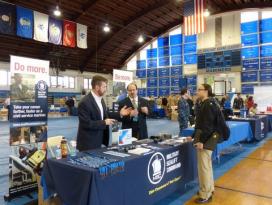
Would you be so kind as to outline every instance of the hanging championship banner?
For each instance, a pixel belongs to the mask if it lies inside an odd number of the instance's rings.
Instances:
[[[76,23],[70,21],[64,20],[63,23],[63,45],[69,47],[75,47],[76,43]]]
[[[129,83],[133,82],[133,72],[129,71],[119,70],[114,69],[113,72],[113,96],[116,97],[117,101],[121,101],[123,99],[127,96],[127,93],[126,88]]]
[[[25,194],[37,189],[36,172],[39,168],[41,162],[45,157],[45,150],[47,138],[47,112],[48,110],[47,99],[49,76],[49,61],[21,57],[15,56],[11,56],[10,64],[11,80],[10,94],[11,98],[10,111],[10,144],[12,152],[9,159],[9,179],[10,183],[9,192],[9,197],[12,198],[20,195]]]

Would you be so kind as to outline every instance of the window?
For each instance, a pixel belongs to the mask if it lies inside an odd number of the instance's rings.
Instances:
[[[59,87],[62,88],[69,89],[67,88],[74,89],[75,87],[75,77],[63,76],[50,76],[50,87],[53,88]]]
[[[74,89],[75,87],[75,78],[73,77],[69,77],[69,88]]]
[[[92,80],[93,79],[85,78],[84,79],[84,89],[87,89],[88,90],[92,88],[91,84]]]
[[[0,85],[3,86],[7,86],[9,82],[8,79],[8,71],[2,70],[0,70]]]
[[[54,88],[57,87],[57,76],[50,76],[50,87]]]

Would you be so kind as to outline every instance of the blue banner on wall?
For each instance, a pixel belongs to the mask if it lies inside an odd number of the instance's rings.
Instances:
[[[162,87],[164,88],[159,88],[159,96],[169,96],[170,94],[170,88],[168,87]]]
[[[254,86],[258,85],[256,84],[242,84],[241,88],[242,94],[254,94]]]
[[[192,87],[188,87],[188,89],[190,93],[190,95],[196,95],[197,87],[195,86],[190,86]]]
[[[178,34],[174,35],[170,35],[170,43],[171,47],[173,45],[181,45],[182,43],[182,34]]]
[[[147,70],[145,69],[139,69],[141,70],[136,70],[136,76],[139,78],[146,78],[147,72]]]
[[[184,54],[195,53],[197,52],[197,47],[196,43],[187,43],[189,44],[184,44]]]
[[[272,18],[268,18],[266,19],[262,19],[260,22],[260,32],[271,31],[272,31]]]
[[[171,78],[171,86],[174,87],[179,86],[180,82],[180,78],[178,77],[174,77],[176,78]]]
[[[171,76],[178,76],[182,75],[182,67],[171,67]]]
[[[258,81],[258,71],[251,71],[247,72],[241,72],[241,82],[254,82]]]
[[[261,57],[272,57],[272,45],[264,45],[266,46],[261,46]]]
[[[263,32],[265,33],[260,33],[260,42],[261,44],[272,43],[272,32]]]
[[[170,53],[171,56],[178,55],[182,55],[182,46],[181,45],[177,45],[175,46],[171,46],[170,49],[171,52]]]
[[[160,68],[159,71],[159,77],[165,77],[170,76],[170,68]]]
[[[265,69],[272,69],[272,57],[270,58],[261,58],[261,64],[260,68],[264,70]]]
[[[157,69],[147,69],[147,76],[148,78],[152,78],[157,77]]]
[[[158,82],[157,78],[148,78],[147,81],[147,87],[157,87],[158,83]]]
[[[155,59],[147,59],[147,68],[157,68],[157,58]]]
[[[33,11],[29,9],[23,7],[17,6],[17,35],[26,38],[32,38],[33,32]]]
[[[254,47],[242,48],[241,54],[242,58],[242,59],[257,58],[259,57],[259,47],[258,46]]]
[[[157,58],[157,48],[152,48],[154,49],[147,49],[147,59],[152,58]]]
[[[168,36],[166,37],[159,37],[158,40],[158,47],[160,48],[161,47],[165,47],[169,46],[169,37]]]
[[[260,71],[260,82],[265,82],[272,81],[272,70],[262,70],[264,71]]]
[[[170,64],[170,60],[169,56],[167,57],[159,58],[159,65],[160,67],[169,66]]]
[[[171,93],[175,94],[179,94],[180,92],[180,87],[171,87]]]
[[[251,22],[241,23],[241,34],[245,34],[256,33],[258,32],[258,21],[253,21]]]
[[[245,71],[255,70],[259,70],[259,59],[251,59],[247,60],[243,60],[242,63],[242,70]]]
[[[159,86],[161,87],[170,86],[170,78],[168,77],[164,78],[159,78]]]
[[[137,69],[146,69],[146,60],[137,60],[136,64],[137,62]]]
[[[162,57],[169,56],[169,47],[161,47],[163,48],[158,48],[158,57]]]
[[[171,62],[172,66],[181,65],[182,65],[182,56],[171,56]]]
[[[197,54],[186,54],[188,55],[184,55],[184,64],[197,64]]]
[[[197,76],[195,75],[191,76],[187,76],[186,79],[187,77],[187,84],[190,85],[197,85]]]
[[[49,42],[57,45],[61,45],[62,43],[62,29],[63,27],[62,20],[57,19],[50,17],[49,18],[49,30],[48,34],[49,38]]]
[[[154,97],[158,96],[158,93],[157,88],[147,88],[147,96],[154,96]]]
[[[3,2],[0,2],[0,14],[1,18],[0,19],[0,33],[8,34],[13,35],[15,34],[16,16],[16,9],[15,5]]]
[[[196,42],[197,40],[197,35],[192,35],[188,36],[184,36],[184,42],[185,44],[188,43]]]
[[[255,34],[243,35],[241,36],[241,40],[242,46],[251,46],[258,45],[258,35],[257,33]]]
[[[146,97],[146,89],[144,88],[138,88],[138,95],[141,97]]]

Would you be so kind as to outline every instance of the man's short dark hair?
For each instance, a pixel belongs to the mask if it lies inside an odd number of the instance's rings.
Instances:
[[[108,83],[107,82],[109,81],[104,77],[99,75],[95,75],[92,79],[92,80],[91,84],[93,89],[94,89],[96,85],[101,86],[102,82]]]
[[[136,91],[138,89],[136,83],[130,83],[129,85],[128,83],[127,89],[128,91],[129,86],[134,85],[136,87]]]
[[[183,88],[180,93],[182,96],[186,94],[188,91],[188,89],[187,88]]]

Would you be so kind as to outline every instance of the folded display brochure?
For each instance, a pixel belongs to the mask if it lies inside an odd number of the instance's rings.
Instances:
[[[132,144],[132,129],[121,129],[120,131],[119,129],[118,144],[120,146]]]

